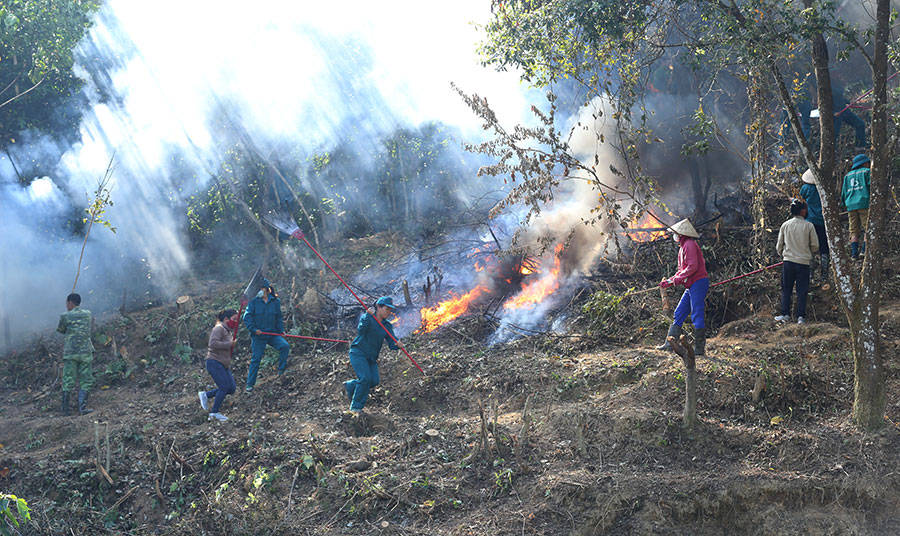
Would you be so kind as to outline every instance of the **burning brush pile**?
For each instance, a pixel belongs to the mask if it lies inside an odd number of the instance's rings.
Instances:
[[[463,317],[482,317],[495,326],[487,341],[492,344],[547,331],[565,331],[567,310],[576,293],[591,284],[584,278],[585,255],[575,240],[569,245],[559,241],[539,255],[500,255],[495,242],[478,239],[475,246],[463,251],[430,251],[429,260],[424,261],[411,252],[405,261],[384,270],[366,269],[353,277],[363,298],[345,284],[346,288],[357,300],[370,302],[379,295],[392,295],[401,307],[394,325],[400,337],[413,333],[431,333]],[[623,234],[633,243],[654,242],[668,235],[655,216],[645,213],[643,217],[627,224]],[[303,234],[289,215],[272,213],[263,217],[265,221],[282,232],[305,242]],[[331,293],[335,303],[349,303],[344,290],[338,288]],[[322,261],[327,262],[309,245]]]
[[[569,274],[563,271],[564,249],[561,243],[555,246],[553,253],[538,257],[523,256],[513,257],[499,257],[478,247],[468,257],[474,261],[469,269],[474,276],[471,288],[463,293],[450,292],[451,297],[420,309],[420,332],[431,332],[461,316],[475,312],[499,321],[509,329],[521,328],[526,331],[546,323],[544,315],[558,304],[558,292]]]

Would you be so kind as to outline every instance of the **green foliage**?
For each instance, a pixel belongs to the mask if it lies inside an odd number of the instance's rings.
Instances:
[[[623,297],[608,293],[598,290],[592,294],[588,300],[582,306],[582,312],[586,314],[593,326],[599,329],[603,329],[616,319],[616,316],[622,301]]]
[[[11,536],[14,534],[19,534],[18,530],[22,524],[31,520],[30,510],[25,499],[20,498],[15,495],[11,494],[0,493],[0,536]]]
[[[56,1],[52,0],[6,0],[0,4],[0,148],[14,141],[16,133],[29,129],[54,131],[63,126],[72,130],[77,124],[77,118],[57,113],[58,106],[79,88],[82,82],[72,72],[74,60],[73,50],[89,28],[94,11],[99,7],[99,2],[91,0]]]
[[[708,114],[707,114],[701,104],[694,113],[692,119],[692,123],[686,127],[683,132],[686,136],[686,142],[682,147],[682,155],[688,156],[707,153],[710,148],[710,142],[713,138],[715,134],[715,120]]]
[[[184,364],[188,364],[191,362],[192,354],[192,349],[189,345],[185,344],[176,344],[174,351],[175,356],[178,357],[179,361]]]

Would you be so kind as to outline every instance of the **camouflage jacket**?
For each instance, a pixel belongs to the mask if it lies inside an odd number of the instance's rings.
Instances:
[[[57,329],[58,332],[65,334],[64,353],[64,357],[91,355],[95,351],[91,341],[92,316],[89,310],[76,307],[62,314]]]

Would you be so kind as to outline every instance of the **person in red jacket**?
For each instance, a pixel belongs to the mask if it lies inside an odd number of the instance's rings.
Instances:
[[[683,285],[685,290],[674,312],[673,322],[669,329],[666,342],[656,349],[669,350],[668,336],[679,337],[682,325],[690,314],[694,329],[694,352],[697,357],[705,355],[706,330],[705,325],[705,299],[710,285],[701,248],[696,240],[700,236],[687,218],[670,227],[675,241],[679,243],[678,270],[674,276],[661,282],[660,286],[664,288],[675,285]]]

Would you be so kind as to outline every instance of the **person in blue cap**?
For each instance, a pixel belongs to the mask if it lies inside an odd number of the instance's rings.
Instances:
[[[357,375],[356,379],[344,382],[345,393],[351,403],[350,412],[359,413],[363,408],[368,398],[369,391],[380,383],[380,379],[377,359],[385,339],[391,349],[397,350],[401,349],[384,330],[388,330],[393,337],[394,333],[391,323],[386,319],[398,309],[394,305],[391,297],[381,297],[376,302],[373,308],[367,308],[366,312],[360,318],[357,329],[357,335],[350,345],[349,358],[350,363]],[[383,325],[385,329],[380,326],[379,322]]]
[[[290,346],[284,338],[279,335],[267,335],[263,333],[283,333],[284,327],[280,300],[268,280],[264,278],[261,283],[259,292],[249,303],[243,317],[244,322],[251,336],[251,349],[252,355],[248,370],[245,391],[251,393],[255,385],[261,360],[267,344],[279,352],[278,374],[283,375],[287,367]]]
[[[849,233],[851,237],[851,258],[856,261],[860,255],[865,253],[865,245],[864,238],[860,244],[860,229],[864,235],[867,225],[870,191],[870,159],[864,154],[857,154],[853,160],[851,170],[844,178],[841,196],[842,202],[848,211],[849,219]]]

